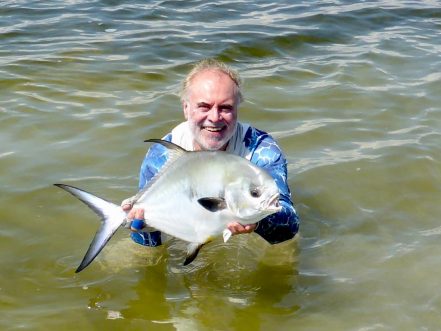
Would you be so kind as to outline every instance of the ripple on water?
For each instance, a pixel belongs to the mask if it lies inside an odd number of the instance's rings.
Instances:
[[[97,329],[107,327],[102,322],[112,318],[123,327],[154,328],[161,324],[190,329],[288,329],[295,325],[298,330],[439,329],[440,296],[433,291],[439,272],[439,247],[440,135],[439,124],[441,47],[439,42],[440,12],[437,1],[378,2],[200,1],[76,1],[68,2],[4,1],[0,9],[0,127],[1,213],[2,283],[0,292],[9,320],[0,322],[0,328],[23,327],[31,329],[58,327],[62,315],[65,328],[88,329],[92,320]],[[289,163],[289,183],[302,221],[299,239],[270,247],[258,236],[237,237],[226,245],[216,241],[204,248],[191,266],[181,267],[185,248],[173,241],[158,250],[135,246],[125,234],[113,239],[88,270],[77,275],[73,273],[98,224],[93,213],[52,187],[52,182],[67,181],[118,202],[136,190],[139,165],[147,147],[142,141],[150,137],[161,137],[183,118],[179,107],[179,84],[193,61],[210,56],[224,60],[240,70],[245,80],[241,119],[269,132],[280,142]]]

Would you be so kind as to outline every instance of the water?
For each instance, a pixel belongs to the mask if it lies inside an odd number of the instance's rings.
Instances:
[[[0,225],[0,330],[142,330],[441,330],[441,295],[438,288],[441,265],[439,256],[441,169],[441,3],[437,1],[226,1],[74,1],[0,1]],[[74,273],[99,223],[91,211],[51,184],[61,182],[76,185],[117,202],[136,192],[138,169],[146,149],[143,139],[161,137],[182,120],[178,96],[179,84],[193,62],[204,57],[216,57],[233,65],[245,78],[241,119],[275,135],[289,160],[289,181],[302,222],[299,238],[272,247],[255,235],[234,237],[230,244],[211,243],[191,266],[182,267],[182,243],[172,241],[165,247],[150,249],[132,245],[124,230],[116,235],[95,262],[81,274]]]

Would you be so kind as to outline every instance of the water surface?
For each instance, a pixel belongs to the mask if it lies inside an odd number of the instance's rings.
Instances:
[[[204,1],[75,1],[0,1],[0,263],[0,329],[5,330],[103,330],[439,330],[441,298],[438,288],[441,265],[438,252],[441,237],[440,210],[441,170],[441,6],[439,1]],[[142,140],[161,137],[183,120],[178,97],[179,84],[194,62],[205,57],[217,57],[239,70],[245,81],[240,119],[274,134],[289,160],[289,181],[295,203],[302,220],[299,236],[295,239],[272,247],[256,235],[234,237],[228,246],[216,241],[203,250],[193,265],[181,267],[183,243],[172,241],[157,250],[135,246],[127,237],[127,232],[119,232],[93,264],[80,274],[74,273],[99,223],[94,214],[70,196],[51,185],[57,182],[70,183],[117,202],[136,192],[139,166],[147,147]]]

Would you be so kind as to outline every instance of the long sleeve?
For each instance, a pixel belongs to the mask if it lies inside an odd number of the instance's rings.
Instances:
[[[286,160],[277,144],[270,135],[256,129],[250,128],[250,134],[248,135],[248,141],[245,141],[252,149],[251,161],[260,167],[266,169],[275,180],[280,192],[280,203],[282,207],[281,211],[275,214],[269,216],[259,222],[255,232],[257,233],[270,243],[275,244],[293,238],[298,231],[299,227],[299,219],[291,199],[291,193],[287,181],[287,165]]]

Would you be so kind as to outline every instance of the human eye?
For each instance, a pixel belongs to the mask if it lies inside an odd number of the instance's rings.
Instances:
[[[199,103],[198,105],[198,109],[205,112],[210,110],[211,107],[209,107],[211,106],[205,103]]]
[[[233,106],[231,105],[222,105],[221,107],[220,105],[220,110],[224,113],[231,113],[233,110]]]

